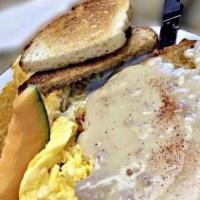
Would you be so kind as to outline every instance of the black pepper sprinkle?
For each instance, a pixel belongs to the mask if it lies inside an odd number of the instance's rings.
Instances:
[[[126,172],[127,176],[132,176],[133,174],[133,170],[131,169],[127,169]]]

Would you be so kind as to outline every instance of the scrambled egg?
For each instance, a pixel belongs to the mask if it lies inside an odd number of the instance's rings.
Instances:
[[[92,160],[84,157],[80,146],[74,144],[74,139],[77,127],[75,123],[70,121],[65,117],[60,117],[54,122],[52,129],[51,138],[45,149],[35,156],[35,158],[31,162],[27,170],[21,183],[20,190],[19,194],[20,200],[77,200],[74,188],[77,182],[85,178],[91,174],[93,167]]]
[[[56,90],[54,91],[49,94],[44,98],[44,102],[46,107],[50,122],[52,124],[55,119],[57,119],[61,114],[60,110],[62,103],[62,90]]]
[[[29,78],[31,74],[27,73],[24,72],[21,68],[19,64],[20,59],[21,57],[19,56],[14,63],[12,67],[13,71],[13,79],[15,83],[16,87],[17,88]]]

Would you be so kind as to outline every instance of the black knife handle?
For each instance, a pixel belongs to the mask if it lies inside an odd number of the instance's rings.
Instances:
[[[162,22],[159,39],[159,49],[163,49],[165,47],[172,45],[176,43],[177,33],[180,28],[180,25],[181,15],[184,8],[184,6],[181,2],[181,0],[165,0],[164,8],[163,9]]]
[[[176,43],[177,33],[177,32],[180,28],[180,24],[179,19],[180,21],[179,17],[175,18],[174,18],[165,22],[163,22],[163,27],[162,25],[160,33],[160,37],[159,41],[160,39],[159,49],[163,49],[165,47],[172,45]]]

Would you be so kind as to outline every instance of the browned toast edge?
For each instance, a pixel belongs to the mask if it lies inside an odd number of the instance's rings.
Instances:
[[[76,81],[87,77],[93,74],[98,73],[117,66],[122,63],[134,57],[142,54],[147,53],[153,50],[157,44],[158,40],[157,35],[151,28],[145,27],[138,27],[131,29],[126,33],[128,38],[126,44],[120,49],[110,54],[103,56],[99,58],[92,59],[83,63],[75,65],[71,65],[71,67],[63,68],[64,69],[53,70],[45,72],[39,72],[31,76],[30,79],[20,86],[19,89],[20,92],[25,89],[28,85],[32,84],[36,84],[39,88],[44,94],[56,89],[62,88],[64,86]]]

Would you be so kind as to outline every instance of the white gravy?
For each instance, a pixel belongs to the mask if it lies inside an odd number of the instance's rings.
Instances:
[[[155,58],[142,65],[128,67],[111,78],[103,87],[92,94],[88,99],[86,106],[86,131],[81,134],[79,138],[79,142],[87,156],[92,155],[95,159],[94,171],[92,175],[79,183],[76,187],[76,194],[80,200],[171,200],[190,200],[200,199],[200,77],[197,70],[175,69],[172,64],[162,62],[161,58]]]

